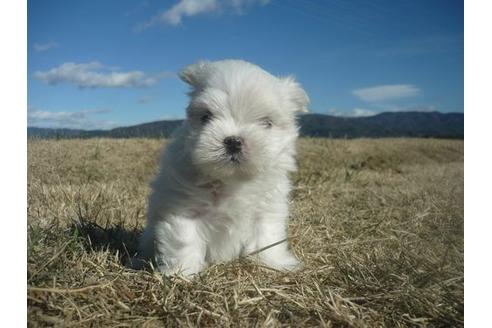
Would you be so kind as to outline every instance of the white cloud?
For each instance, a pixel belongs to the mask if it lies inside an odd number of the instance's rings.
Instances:
[[[217,0],[181,0],[170,9],[163,12],[160,17],[160,20],[169,24],[174,25],[179,24],[184,16],[192,16],[217,10],[218,6]]]
[[[352,91],[353,95],[362,100],[368,102],[375,102],[411,97],[416,96],[421,92],[416,86],[408,84],[396,84],[394,85],[384,85],[365,88],[357,89]]]
[[[158,24],[177,25],[181,23],[184,17],[190,17],[203,14],[214,13],[221,13],[231,11],[234,13],[242,13],[246,9],[254,5],[267,5],[271,0],[181,0],[170,8],[164,11],[160,14],[154,17],[147,22],[141,25],[138,29],[144,29]]]
[[[83,129],[108,129],[116,126],[115,122],[104,120],[95,120],[90,116],[111,112],[107,109],[102,109],[84,110],[73,112],[68,112],[62,111],[56,112],[46,111],[35,109],[29,109],[27,113],[27,125],[34,127],[60,128]]]
[[[341,111],[334,108],[327,110],[327,113],[330,115],[344,117],[364,117],[373,116],[377,114],[379,113],[371,110],[360,108],[353,108],[352,110],[346,111]]]
[[[432,105],[423,105],[400,107],[402,106],[384,105],[376,105],[377,109],[354,108],[351,110],[346,111],[333,108],[329,109],[326,113],[330,115],[341,117],[367,117],[376,115],[385,112],[432,112],[437,110],[436,106]]]
[[[373,116],[377,114],[376,112],[370,110],[359,108],[355,108],[350,112],[350,116],[355,117],[362,117]]]
[[[169,75],[169,73],[163,73],[153,76],[149,76],[143,72],[137,70],[124,72],[110,71],[106,71],[110,68],[104,66],[98,62],[94,61],[89,63],[78,63],[68,62],[47,71],[36,71],[33,77],[47,84],[54,85],[62,83],[70,83],[82,88],[92,88],[105,87],[110,88],[127,87],[147,87],[156,84],[158,80]]]
[[[422,112],[431,112],[436,111],[438,110],[436,106],[434,105],[419,105],[421,104],[413,105],[409,105],[405,106],[390,104],[377,104],[373,105],[378,108],[378,112],[407,112],[411,111]]]
[[[49,50],[49,49],[58,47],[58,43],[54,42],[55,41],[51,41],[43,44],[35,43],[33,46],[34,50],[38,52],[41,52]]]

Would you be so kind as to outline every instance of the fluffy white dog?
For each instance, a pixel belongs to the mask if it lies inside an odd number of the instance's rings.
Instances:
[[[186,276],[200,272],[209,264],[231,260],[284,240],[287,234],[288,206],[288,196],[291,186],[287,174],[296,169],[295,157],[295,142],[298,134],[294,113],[307,111],[308,97],[304,90],[291,77],[277,78],[253,64],[239,60],[225,60],[214,62],[202,62],[186,67],[179,76],[192,87],[186,120],[177,133],[175,140],[166,147],[160,162],[160,171],[153,183],[149,203],[147,226],[140,240],[140,257],[153,260],[159,270],[167,275],[179,273]],[[257,259],[264,264],[279,270],[288,271],[299,269],[301,264],[288,249],[288,244],[284,242],[257,253]]]

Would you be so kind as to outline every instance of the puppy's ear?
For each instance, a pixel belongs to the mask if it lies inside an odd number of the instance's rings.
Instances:
[[[307,94],[303,88],[295,80],[292,76],[290,76],[282,79],[281,80],[283,84],[286,89],[288,98],[294,105],[296,109],[296,112],[304,113],[308,112],[307,106],[309,102],[309,98]]]
[[[200,88],[205,80],[205,75],[207,70],[208,62],[204,61],[200,61],[197,63],[193,64],[186,67],[181,71],[179,75],[182,80],[192,86],[196,88]]]

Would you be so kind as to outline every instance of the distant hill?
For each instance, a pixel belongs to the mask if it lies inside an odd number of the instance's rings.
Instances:
[[[464,138],[464,113],[415,112],[388,112],[368,117],[342,117],[319,114],[306,114],[298,117],[301,136],[345,138],[372,137],[376,138],[383,137],[416,137],[455,138],[460,139]],[[145,137],[150,138],[165,138],[170,137],[175,129],[182,124],[182,120],[173,120],[171,121],[159,121],[132,126],[115,128],[110,130],[93,130],[59,129],[28,127],[27,132],[28,137],[41,138],[87,138],[96,137],[119,138]]]
[[[364,117],[338,117],[320,114],[312,114],[301,116],[299,119],[301,130],[301,135],[310,136],[342,138],[375,137],[425,137],[448,138],[464,138],[464,113],[415,112],[386,112],[374,116]]]
[[[153,138],[166,138],[171,136],[173,131],[182,124],[183,120],[172,120],[170,121],[160,121],[142,124],[126,127],[120,127],[109,130],[91,130],[69,129],[46,128],[30,127],[27,128],[27,133],[28,137],[48,139],[58,138],[62,139],[79,138],[105,137],[110,138],[130,138],[134,137]]]

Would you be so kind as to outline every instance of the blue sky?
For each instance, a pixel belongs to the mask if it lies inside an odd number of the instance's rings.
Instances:
[[[386,111],[418,110],[422,111],[463,112],[464,103],[463,84],[463,2],[452,0],[377,0],[373,1],[309,0],[122,0],[104,1],[28,0],[28,126],[104,129],[164,119],[183,118],[187,100],[186,96],[187,86],[176,77],[180,69],[200,59],[215,60],[227,58],[238,58],[250,61],[277,75],[294,75],[312,98],[309,108],[312,112],[346,116],[364,116]]]

